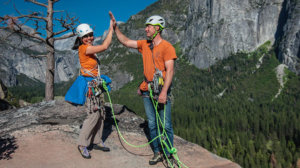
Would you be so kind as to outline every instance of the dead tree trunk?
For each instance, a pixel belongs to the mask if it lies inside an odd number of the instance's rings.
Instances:
[[[52,0],[48,0],[47,13],[47,23],[46,28],[47,26],[46,32],[47,30],[47,37],[46,41],[48,53],[47,56],[47,62],[46,75],[45,84],[46,82],[45,91],[45,97],[46,101],[55,99],[54,98],[54,81],[55,69],[54,48],[53,29],[53,4]]]

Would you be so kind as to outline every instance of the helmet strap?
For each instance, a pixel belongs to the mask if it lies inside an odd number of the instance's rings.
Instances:
[[[155,32],[151,38],[152,41],[156,36],[157,36],[158,32],[155,28]]]
[[[158,32],[155,28],[155,32],[151,38],[148,39],[152,41],[157,35],[159,33],[163,30],[160,28]]]

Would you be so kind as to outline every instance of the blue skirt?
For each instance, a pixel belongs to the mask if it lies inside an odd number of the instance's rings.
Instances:
[[[67,92],[65,96],[65,101],[66,101],[73,104],[78,105],[84,105],[86,100],[86,93],[88,89],[88,87],[87,82],[93,80],[93,78],[91,77],[78,76],[74,83],[72,85]]]
[[[72,85],[67,92],[65,96],[65,101],[66,101],[75,105],[84,105],[86,100],[86,94],[88,90],[88,82],[94,79],[93,77],[86,77],[81,75],[79,76],[78,76],[74,83]],[[101,78],[106,82],[109,92],[111,89],[109,85],[111,83],[111,79],[107,76],[105,75],[101,75]]]

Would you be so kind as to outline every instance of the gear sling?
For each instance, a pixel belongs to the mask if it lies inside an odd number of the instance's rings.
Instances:
[[[156,100],[158,100],[158,97],[161,91],[164,84],[163,74],[162,71],[157,68],[155,64],[153,53],[153,44],[152,41],[149,45],[149,47],[151,51],[153,64],[155,69],[155,74],[154,72],[153,80],[151,81],[147,80],[147,79],[144,73],[144,79],[147,84],[148,84],[148,88],[152,88],[151,89],[153,92],[153,98]]]

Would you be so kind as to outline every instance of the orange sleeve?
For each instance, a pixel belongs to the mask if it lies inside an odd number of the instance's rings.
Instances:
[[[137,47],[139,52],[142,53],[143,51],[143,47],[146,43],[147,46],[147,40],[137,40]]]
[[[172,60],[176,60],[177,58],[175,49],[171,44],[168,48],[167,46],[167,49],[163,51],[167,54],[164,54],[164,61]]]
[[[142,53],[142,42],[143,41],[139,40],[137,42],[137,48],[140,53]]]

